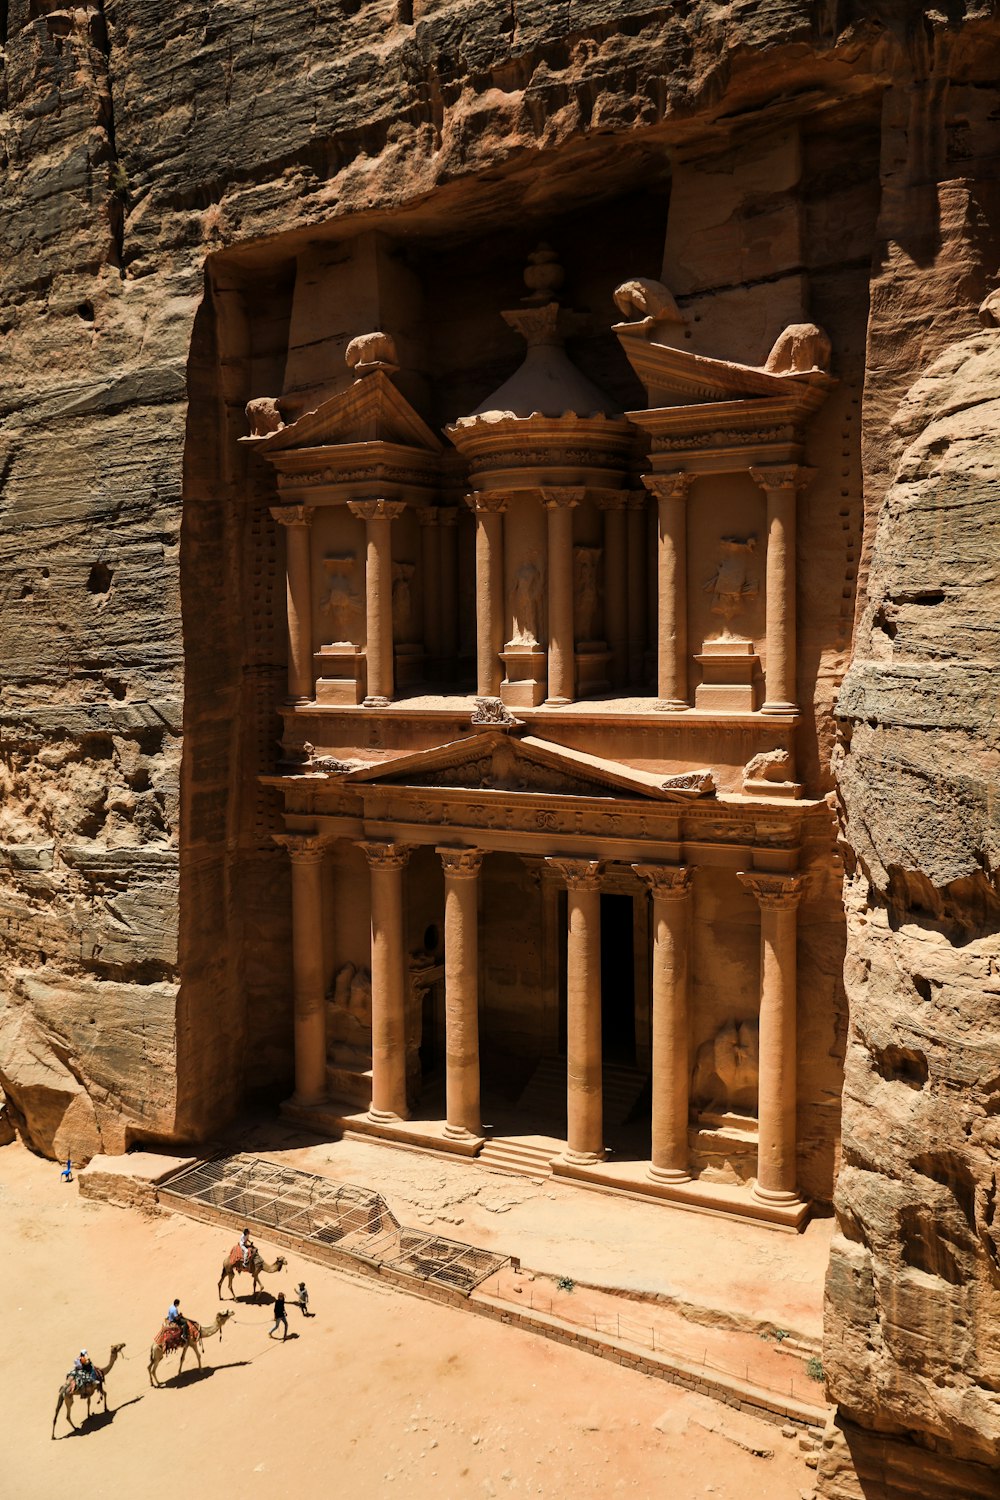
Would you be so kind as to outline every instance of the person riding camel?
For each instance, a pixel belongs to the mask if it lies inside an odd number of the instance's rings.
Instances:
[[[182,1342],[187,1343],[189,1338],[188,1324],[180,1310],[179,1298],[175,1298],[167,1312],[164,1326],[177,1328]]]
[[[255,1247],[254,1247],[250,1238],[250,1232],[248,1227],[244,1227],[238,1243],[242,1254],[242,1264],[244,1268],[248,1267],[251,1255]]]
[[[93,1383],[100,1388],[103,1384],[103,1374],[92,1362],[87,1351],[83,1349],[74,1361],[73,1367],[70,1373],[80,1384]]]

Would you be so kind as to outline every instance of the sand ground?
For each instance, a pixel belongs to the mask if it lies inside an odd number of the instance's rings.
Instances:
[[[151,1216],[85,1200],[59,1182],[58,1168],[15,1145],[0,1149],[0,1262],[6,1299],[0,1396],[0,1497],[5,1500],[54,1500],[67,1494],[148,1500],[228,1494],[326,1500],[332,1493],[370,1500],[399,1495],[418,1500],[478,1500],[484,1496],[669,1496],[671,1500],[796,1500],[811,1493],[813,1477],[792,1437],[654,1379],[543,1339],[295,1260],[269,1287],[289,1293],[305,1277],[316,1315],[306,1322],[292,1305],[288,1343],[269,1340],[269,1308],[240,1302],[222,1337],[205,1342],[205,1370],[176,1375],[176,1356],[166,1364],[167,1389],[151,1391],[146,1371],[149,1343],[174,1295],[191,1315],[209,1324],[217,1311],[216,1280],[232,1235],[174,1214]],[[111,1411],[74,1435],[61,1414],[52,1442],[52,1416],[61,1379],[78,1349],[85,1346],[103,1364],[113,1340],[127,1345],[108,1381]],[[731,1439],[750,1436],[751,1446],[773,1447],[774,1457],[755,1457]]]

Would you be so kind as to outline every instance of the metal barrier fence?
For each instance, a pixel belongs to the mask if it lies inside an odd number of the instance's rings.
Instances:
[[[233,1218],[234,1224],[251,1224],[320,1247],[332,1247],[369,1264],[387,1266],[398,1273],[455,1290],[466,1295],[509,1262],[509,1258],[401,1225],[378,1192],[352,1184],[342,1183],[242,1154],[215,1158],[185,1169],[158,1188],[161,1197],[201,1203]]]

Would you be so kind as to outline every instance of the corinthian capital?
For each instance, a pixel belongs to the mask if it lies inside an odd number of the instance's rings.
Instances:
[[[382,519],[393,520],[402,515],[406,508],[405,502],[393,502],[382,499],[377,499],[366,501],[348,501],[348,508],[352,514],[366,521]]]
[[[573,487],[559,486],[542,488],[540,492],[544,509],[553,510],[578,506],[585,499],[587,491],[584,487]]]
[[[438,846],[436,852],[440,855],[446,879],[474,879],[479,873],[483,857],[483,851],[475,848],[462,848]]]
[[[325,841],[317,834],[284,833],[273,835],[274,841],[286,848],[292,861],[296,863],[314,863],[322,859],[326,846]]]
[[[411,852],[410,846],[390,841],[373,840],[369,841],[357,841],[358,847],[364,852],[371,870],[403,868],[407,862]]]
[[[273,519],[285,527],[299,526],[310,526],[314,512],[314,507],[303,505],[286,505],[282,506],[270,507],[270,513]]]
[[[632,869],[646,884],[657,899],[683,900],[687,898],[691,889],[691,868],[683,865],[657,865],[633,864]]]
[[[495,514],[502,514],[507,510],[509,496],[501,492],[483,491],[473,491],[465,495],[465,502],[476,515]]]
[[[646,489],[658,500],[674,500],[683,501],[687,498],[694,476],[686,471],[675,471],[670,473],[643,475],[642,482]]]
[[[587,890],[591,891],[600,889],[603,860],[569,859],[546,857],[546,865],[560,875],[569,889]]]
[[[779,465],[775,466],[752,466],[749,471],[752,479],[765,492],[790,489],[798,492],[804,490],[811,482],[816,473],[815,469],[797,465]]]
[[[797,906],[802,896],[804,884],[803,879],[800,875],[788,875],[753,872],[739,872],[738,877],[742,883],[753,895],[762,909],[791,909]]]

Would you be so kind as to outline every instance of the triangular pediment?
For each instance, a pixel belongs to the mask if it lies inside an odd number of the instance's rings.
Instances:
[[[261,438],[243,439],[268,457],[299,450],[359,443],[383,443],[435,453],[442,452],[443,444],[396,387],[385,369],[377,369],[354,381],[351,386],[278,431]]]
[[[651,798],[660,801],[686,801],[710,792],[705,772],[694,773],[690,785],[670,785],[679,779],[642,771],[529,736],[516,738],[500,730],[490,730],[351,772],[344,781],[379,786],[473,790],[477,792],[528,793],[608,799]]]

